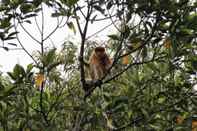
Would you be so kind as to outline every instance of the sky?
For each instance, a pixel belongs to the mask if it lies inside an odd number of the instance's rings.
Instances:
[[[7,51],[2,48],[0,48],[0,72],[1,70],[4,74],[5,73],[12,70],[15,64],[19,64],[24,66],[24,67],[28,64],[33,62],[31,58],[22,50],[11,50]],[[60,48],[64,41],[69,40],[71,40],[75,42],[79,42],[80,41],[80,37],[78,32],[78,30],[76,34],[66,26],[62,28],[57,30],[50,38],[50,40],[46,41],[45,45],[48,47],[54,47]],[[38,43],[37,43],[33,40],[25,33],[23,29],[19,27],[18,29],[20,33],[18,34],[21,42],[24,46],[31,54],[35,52],[40,49],[40,47]],[[46,7],[44,7],[44,33],[45,35],[50,33],[55,27],[57,23],[57,19],[51,17],[51,13],[53,10]],[[92,24],[90,22],[87,34],[87,36],[90,36],[96,32],[100,30],[111,22],[110,20],[106,20],[104,21],[96,22]],[[35,21],[36,20],[32,19],[32,24],[26,23],[23,25],[27,31],[37,39],[39,40],[40,38],[39,31],[36,27]],[[106,40],[107,38],[107,34],[113,33],[115,29],[111,26],[110,27],[103,31],[90,38],[93,40]],[[12,46],[8,46],[8,47],[13,48],[20,48],[20,46],[18,42],[14,40],[15,41],[9,41],[18,45],[17,46],[17,47]],[[37,19],[39,27],[41,24],[41,16],[40,17],[39,15]]]

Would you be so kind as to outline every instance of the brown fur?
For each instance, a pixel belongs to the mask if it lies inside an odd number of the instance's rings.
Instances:
[[[89,59],[89,70],[90,76],[92,80],[96,80],[101,79],[105,74],[106,76],[107,71],[110,67],[111,65],[111,61],[105,51],[105,48],[103,47],[96,47],[92,53]]]

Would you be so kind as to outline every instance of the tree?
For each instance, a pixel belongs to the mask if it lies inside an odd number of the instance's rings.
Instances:
[[[0,105],[1,109],[0,126],[5,130],[73,130],[77,131],[84,130],[154,130],[160,131],[167,130],[188,130],[192,128],[191,124],[196,113],[196,105],[197,101],[196,92],[193,87],[196,85],[196,35],[197,25],[196,21],[197,17],[196,10],[197,2],[190,0],[183,0],[177,1],[165,0],[143,0],[139,1],[119,0],[88,0],[84,2],[79,0],[41,1],[34,0],[32,1],[20,0],[6,1],[1,2],[0,10],[2,15],[0,27],[1,28],[0,37],[2,44],[2,48],[9,51],[8,45],[15,46],[19,44],[22,49],[32,58],[34,64],[30,64],[25,68],[18,64],[14,67],[13,71],[8,73],[9,77],[4,83],[4,76],[1,76],[0,83],[2,92],[0,95]],[[100,44],[90,40],[93,36],[87,36],[89,25],[104,20],[110,21],[110,25],[105,25],[102,29],[95,33],[96,34],[101,32],[110,26],[114,27],[117,31],[108,35],[108,39],[105,44],[113,59],[113,63],[107,75],[101,80],[88,83],[84,66],[84,62],[92,48]],[[55,48],[48,48],[47,42],[56,31],[66,25],[75,33],[80,34],[80,42],[65,41],[60,52]],[[33,55],[27,51],[20,39],[20,33],[19,26],[34,42],[39,44],[40,50]],[[52,8],[51,17],[57,18],[57,25],[49,34],[45,34],[45,16],[44,7]],[[39,34],[41,39],[37,38],[25,28],[24,24],[31,24],[35,21],[35,25],[39,30]],[[41,16],[41,27],[38,23],[37,17]],[[82,90],[88,87],[94,87],[87,91]],[[10,40],[16,40],[18,43],[11,43]],[[76,56],[79,48],[79,57]]]

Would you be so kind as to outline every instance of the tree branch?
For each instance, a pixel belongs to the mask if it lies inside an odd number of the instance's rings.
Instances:
[[[36,60],[35,60],[33,56],[29,53],[22,43],[19,38],[18,33],[16,34],[16,38],[22,49],[23,50],[24,50],[27,55],[34,61],[37,66],[38,64]],[[15,19],[14,21],[14,28],[17,33],[17,27]]]
[[[84,60],[83,56],[84,58],[84,47],[86,39],[87,29],[88,29],[88,25],[90,18],[90,17],[92,13],[92,7],[90,5],[89,1],[87,1],[87,5],[88,3],[87,8],[88,8],[87,10],[87,14],[85,19],[86,21],[83,31],[82,31],[81,27],[79,23],[79,19],[77,17],[75,18],[77,23],[78,27],[81,37],[81,42],[80,53],[79,60],[80,64],[80,68],[81,82],[83,89],[86,89],[85,73],[84,67],[84,63],[83,58]],[[75,14],[76,16],[76,11]]]

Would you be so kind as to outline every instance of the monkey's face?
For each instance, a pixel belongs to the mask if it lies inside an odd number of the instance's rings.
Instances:
[[[106,57],[105,48],[103,47],[97,47],[96,46],[95,51],[97,58],[102,59]]]
[[[105,51],[97,51],[95,52],[97,57],[97,58],[102,59],[106,57],[106,55]]]

